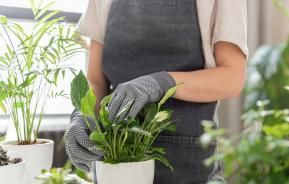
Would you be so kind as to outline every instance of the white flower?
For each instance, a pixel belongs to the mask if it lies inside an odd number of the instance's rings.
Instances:
[[[161,111],[157,113],[154,118],[154,121],[159,122],[161,122],[169,118],[169,112],[165,111]]]

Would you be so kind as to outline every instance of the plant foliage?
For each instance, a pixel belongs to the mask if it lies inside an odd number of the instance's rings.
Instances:
[[[95,115],[95,111],[96,99],[93,93],[92,89],[87,89],[88,84],[84,75],[81,71],[71,83],[71,87],[72,103],[75,107],[80,109],[86,121],[87,121],[87,117],[91,118],[95,121],[96,129],[91,131],[90,139],[95,142],[95,148],[102,151],[104,154],[104,162],[114,164],[122,162],[135,162],[156,159],[162,162],[168,167],[172,168],[165,156],[165,150],[160,147],[153,147],[152,145],[158,135],[163,131],[175,131],[175,126],[171,120],[171,111],[167,109],[162,109],[161,106],[169,97],[173,95],[176,89],[176,86],[168,90],[159,103],[152,103],[146,104],[139,115],[135,118],[129,117],[121,122],[117,120],[123,113],[126,114],[129,110],[133,102],[127,104],[116,117],[114,122],[109,120],[108,104],[111,98],[111,95],[104,97],[101,102],[98,116]],[[79,86],[85,86],[86,90],[82,87],[81,89]]]
[[[47,170],[42,171],[42,174],[37,177],[37,180],[43,184],[87,184],[89,183],[80,178],[76,175],[75,174],[71,174],[71,170],[66,168],[53,168],[49,171],[45,171]]]
[[[65,77],[66,72],[76,72],[66,61],[76,54],[83,51],[80,45],[75,40],[76,35],[74,25],[65,22],[65,18],[58,16],[60,11],[48,11],[53,4],[52,2],[46,4],[41,0],[30,0],[34,17],[32,30],[27,30],[21,25],[8,20],[5,16],[0,16],[0,41],[1,45],[0,58],[0,108],[5,112],[10,113],[13,122],[17,133],[17,139],[19,144],[31,144],[36,142],[38,130],[43,117],[46,103],[50,98],[60,97],[67,97],[63,90],[58,90],[57,86],[60,79]],[[35,117],[39,114],[39,118]]]
[[[289,107],[289,100],[283,100],[289,98],[289,93],[285,90],[284,86],[288,86],[289,80],[289,39],[283,43],[276,44],[272,45],[265,45],[259,48],[253,56],[249,63],[247,81],[245,87],[245,111],[249,111],[251,109],[256,107],[255,104],[260,100],[270,100],[269,108],[274,109],[283,109]],[[283,13],[289,20],[289,10],[284,0],[272,0],[273,4],[277,7],[280,12]]]
[[[247,111],[255,107],[255,104],[260,100],[269,100],[270,102],[269,107],[273,109],[281,109],[289,107],[289,100],[283,100],[289,98],[289,94],[284,87],[289,83],[289,41],[285,44],[269,45],[263,46],[255,53],[250,62],[248,70],[248,79],[245,86],[245,110]]]
[[[241,184],[245,183],[252,184],[274,184],[276,183],[289,184],[289,110],[265,110],[267,102],[258,102],[258,110],[253,110],[243,116],[248,126],[241,135],[240,137],[236,137],[229,139],[223,136],[225,131],[221,129],[214,129],[211,123],[206,122],[204,125],[206,133],[202,135],[201,139],[204,146],[207,146],[212,139],[218,137],[218,153],[209,158],[204,162],[208,165],[212,165],[215,161],[220,161],[224,162],[224,173],[227,178],[234,176],[237,176],[236,184]]]

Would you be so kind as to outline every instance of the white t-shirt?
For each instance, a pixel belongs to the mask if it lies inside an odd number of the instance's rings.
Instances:
[[[214,55],[214,44],[219,41],[224,41],[232,43],[238,46],[248,58],[247,35],[247,23],[246,0],[197,0],[198,15],[201,33],[206,66],[208,68],[216,66]],[[81,18],[78,25],[78,30],[82,36],[88,37],[103,44],[105,34],[106,24],[111,5],[113,0],[89,0],[88,6],[86,11]]]

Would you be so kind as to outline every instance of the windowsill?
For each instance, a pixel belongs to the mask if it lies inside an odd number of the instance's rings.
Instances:
[[[39,131],[61,131],[66,130],[69,124],[69,122],[70,114],[45,114],[43,118]],[[13,126],[11,121],[9,115],[0,115],[0,135],[5,133],[6,131],[8,126]]]

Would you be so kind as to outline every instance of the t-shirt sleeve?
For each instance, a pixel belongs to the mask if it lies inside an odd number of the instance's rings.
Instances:
[[[247,17],[246,0],[218,0],[216,3],[215,12],[216,16],[215,16],[213,25],[212,46],[219,41],[224,41],[232,43],[238,46],[242,51],[247,58],[249,54],[248,50],[247,41]]]
[[[101,3],[97,4],[96,5],[96,0],[89,0],[88,5],[86,10],[82,15],[77,25],[77,29],[82,37],[83,36],[84,36],[92,39],[101,43],[103,43],[103,36],[104,38],[103,32],[103,28],[104,30],[102,23],[103,25],[102,17],[100,17],[102,13],[101,11],[102,11]]]

